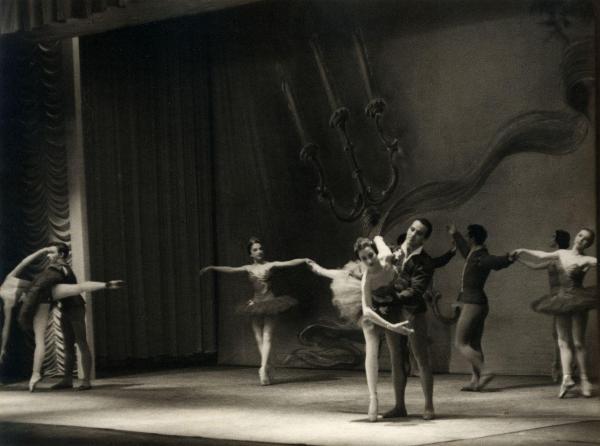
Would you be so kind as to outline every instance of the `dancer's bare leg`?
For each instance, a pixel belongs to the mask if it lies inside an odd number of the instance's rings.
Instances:
[[[269,374],[269,370],[270,354],[271,352],[273,335],[276,321],[274,317],[269,316],[265,316],[263,320],[262,333],[262,348],[260,349],[261,353],[261,367],[259,371],[261,378],[261,384],[266,385],[271,384],[271,380]]]
[[[559,392],[559,398],[563,398],[569,389],[575,385],[571,375],[570,364],[572,363],[573,357],[570,345],[570,341],[572,330],[572,321],[570,315],[558,315],[555,319],[559,346],[561,357],[562,372],[563,376],[561,386]]]
[[[572,336],[576,359],[580,375],[582,396],[589,397],[591,396],[591,384],[587,376],[586,365],[586,360],[587,352],[585,344],[585,334],[587,325],[588,313],[587,311],[578,313],[572,315]]]
[[[433,376],[430,358],[427,331],[427,323],[425,313],[421,313],[414,316],[412,322],[413,334],[409,335],[409,341],[416,360],[420,370],[420,379],[425,401],[423,419],[430,420],[434,418],[433,394]]]
[[[556,317],[554,317],[552,323],[552,333],[554,344],[554,356],[553,360],[551,373],[553,382],[558,383],[562,374],[561,370],[561,366],[560,351],[558,344],[558,338],[556,326]]]
[[[2,330],[2,337],[0,349],[0,365],[4,362],[6,358],[8,341],[10,334],[11,325],[12,317],[12,312],[14,308],[14,303],[5,301],[3,310],[4,314],[4,322]]]
[[[363,321],[362,326],[365,339],[365,371],[370,400],[368,412],[369,421],[376,421],[378,414],[378,398],[377,389],[379,365],[379,357],[378,359],[381,329],[368,321]]]
[[[470,362],[472,369],[472,375],[471,382],[461,390],[477,390],[481,387],[480,379],[482,375],[486,374],[490,378],[494,376],[486,371],[484,361],[483,353],[473,348],[473,342],[478,331],[483,329],[483,321],[481,320],[487,313],[487,306],[484,305],[464,303],[462,307],[458,322],[456,327],[455,346],[462,355]]]
[[[408,365],[404,362],[408,360],[407,343],[406,338],[397,333],[385,329],[386,342],[388,346],[392,371],[392,380],[395,398],[395,406],[383,415],[384,418],[391,418],[406,417],[407,413],[405,403],[405,391],[407,380],[407,373]]]
[[[50,308],[50,304],[43,303],[39,305],[33,320],[33,325],[35,345],[33,363],[33,369],[29,384],[29,390],[33,392],[37,384],[41,379],[41,371],[45,354],[45,337],[49,316]]]

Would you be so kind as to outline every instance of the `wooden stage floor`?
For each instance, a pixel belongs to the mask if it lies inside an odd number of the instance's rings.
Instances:
[[[229,445],[292,444],[323,445],[422,445],[450,443],[454,445],[587,444],[600,445],[600,401],[596,395],[585,400],[575,391],[562,401],[556,397],[558,388],[546,377],[499,376],[490,386],[489,392],[469,393],[458,391],[468,377],[457,375],[437,375],[435,385],[436,420],[428,421],[421,420],[422,396],[418,378],[410,378],[407,390],[408,418],[371,423],[366,420],[368,397],[364,375],[361,371],[333,371],[294,369],[278,369],[274,386],[258,386],[257,368],[216,367],[188,369],[98,379],[92,392],[47,391],[53,380],[44,381],[36,393],[26,392],[26,382],[0,387],[0,443],[4,446],[50,444],[73,445]],[[393,400],[389,373],[382,373],[379,390],[381,412],[391,407]]]

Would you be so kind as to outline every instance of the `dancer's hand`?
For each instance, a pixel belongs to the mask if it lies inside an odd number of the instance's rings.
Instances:
[[[414,331],[414,330],[407,325],[411,322],[409,321],[398,322],[400,323],[390,324],[389,326],[389,330],[404,335],[409,335],[415,332]]]
[[[117,289],[121,288],[125,286],[125,281],[121,280],[113,280],[106,283],[106,288],[109,289]]]
[[[513,250],[509,255],[510,260],[513,261],[518,260],[520,255],[521,254],[523,250],[521,249],[515,249],[517,250]]]
[[[453,223],[446,225],[447,230],[450,235],[454,235],[457,231],[456,227],[454,223]]]
[[[211,266],[207,266],[207,267],[202,268],[199,273],[201,275],[202,275],[211,270],[212,270],[212,267]]]

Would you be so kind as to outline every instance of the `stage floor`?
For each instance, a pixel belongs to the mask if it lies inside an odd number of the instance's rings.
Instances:
[[[97,380],[93,391],[83,392],[45,390],[53,381],[43,382],[34,394],[26,392],[26,382],[0,387],[0,441],[1,445],[18,444],[18,437],[28,431],[55,441],[69,436],[72,440],[60,444],[168,444],[187,445],[230,444],[219,440],[236,440],[246,445],[251,442],[320,445],[418,445],[451,443],[455,445],[496,444],[556,444],[572,442],[597,445],[600,437],[600,401],[597,396],[586,400],[575,393],[560,401],[556,396],[558,388],[546,377],[498,377],[486,392],[468,393],[458,391],[468,377],[455,375],[437,375],[435,385],[436,420],[428,421],[421,420],[422,396],[418,378],[410,378],[406,396],[409,418],[369,423],[366,418],[368,395],[363,372],[292,369],[278,369],[274,386],[258,386],[257,369],[217,367],[142,374]],[[389,373],[382,373],[379,388],[380,412],[392,407],[393,399]],[[43,431],[43,425],[60,425]],[[145,437],[139,433],[162,435]],[[75,438],[88,438],[77,443]]]

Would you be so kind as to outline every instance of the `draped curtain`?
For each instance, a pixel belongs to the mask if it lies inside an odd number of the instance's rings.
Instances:
[[[2,0],[0,3],[0,34],[10,33],[17,31],[28,31],[55,22],[64,22],[71,18],[88,18],[94,13],[102,12],[110,6],[125,7],[129,0]]]
[[[81,67],[87,186],[91,277],[98,280],[125,279],[128,287],[117,295],[101,296],[93,301],[97,364],[131,358],[182,357],[216,350],[213,282],[198,277],[199,266],[213,262],[213,203],[209,85],[205,42],[201,35],[191,36],[182,29],[171,27],[168,31],[154,28],[138,28],[81,40]]]

